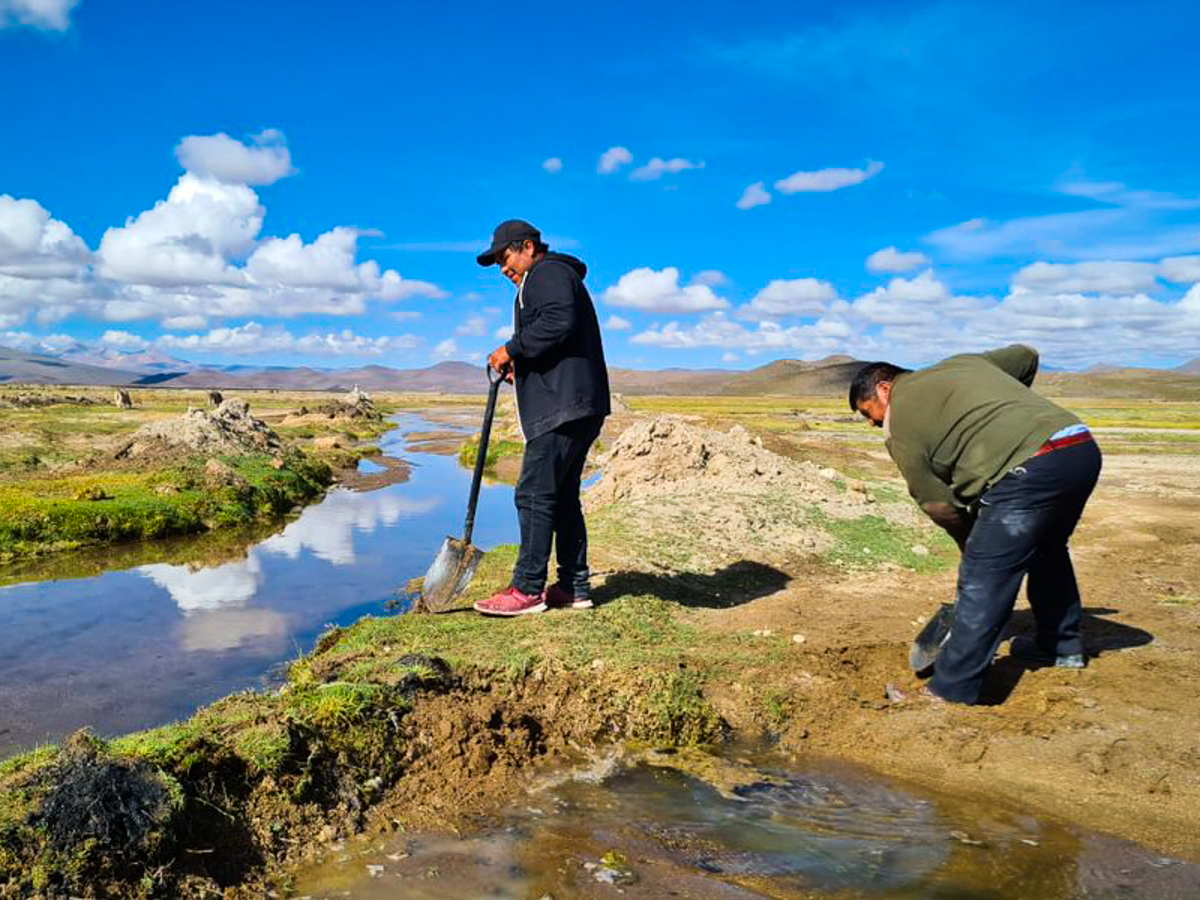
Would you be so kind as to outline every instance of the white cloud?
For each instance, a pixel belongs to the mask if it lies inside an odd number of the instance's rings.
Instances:
[[[152,345],[145,338],[126,331],[118,330],[108,330],[100,337],[100,343],[121,349],[143,350]]]
[[[206,317],[199,315],[183,315],[168,317],[162,320],[161,325],[165,328],[171,330],[194,330],[204,328],[208,325]]]
[[[884,163],[877,161],[870,161],[865,169],[830,168],[812,171],[799,171],[785,178],[775,182],[775,188],[785,195],[800,192],[828,192],[855,185],[875,176],[884,168]]]
[[[24,25],[47,30],[64,31],[70,27],[70,13],[78,4],[80,0],[0,0],[0,29],[16,25]]]
[[[359,335],[348,329],[329,333],[314,333],[298,336],[280,326],[268,326],[252,321],[240,326],[215,328],[203,334],[180,335],[163,335],[150,342],[160,348],[193,353],[233,355],[263,355],[275,353],[298,353],[325,356],[378,356],[399,351],[412,350],[421,345],[421,339],[413,335],[393,335],[374,337]],[[104,338],[114,334],[118,340],[125,340],[122,332],[108,332]]]
[[[704,285],[711,287],[719,287],[729,285],[732,281],[726,274],[718,270],[712,269],[699,271],[695,274],[690,281],[691,284]]]
[[[761,205],[767,204],[771,202],[772,196],[765,188],[765,184],[762,180],[748,186],[744,191],[740,199],[735,204],[738,209],[745,210]]]
[[[603,295],[604,301],[614,306],[634,308],[652,312],[681,313],[727,308],[728,302],[714,293],[709,286],[696,284],[680,286],[680,271],[672,266],[659,271],[644,266],[622,275],[617,284],[607,289]]]
[[[657,180],[665,174],[674,174],[691,169],[701,169],[705,166],[704,162],[695,162],[682,158],[675,158],[667,160],[658,157],[654,157],[645,165],[633,170],[629,176],[631,180],[642,181]]]
[[[846,340],[852,333],[849,325],[844,322],[828,319],[809,325],[801,325],[785,328],[774,322],[763,322],[755,329],[750,329],[732,320],[723,312],[716,312],[705,316],[698,324],[688,327],[682,326],[677,322],[670,322],[660,328],[652,328],[631,337],[631,343],[681,349],[716,347],[753,351],[798,351],[808,355],[827,354],[845,346]]]
[[[730,351],[723,353],[721,358],[723,362],[730,363],[738,362],[740,358],[738,354]]]
[[[474,315],[468,316],[466,320],[454,329],[455,335],[479,337],[485,336],[488,332],[489,323],[487,318],[483,316]]]
[[[184,174],[165,199],[120,227],[110,228],[103,235],[98,252],[100,275],[116,281],[157,286],[208,285],[217,284],[246,285],[246,274],[231,264],[230,260],[251,253],[266,213],[253,190],[242,184],[227,184],[190,174]]]
[[[560,157],[550,157],[543,162],[542,165],[543,169],[550,174],[557,174],[563,169],[563,163]]]
[[[441,360],[449,359],[461,353],[455,342],[452,338],[448,338],[439,343],[434,347],[433,352],[434,356]]]
[[[64,223],[51,217],[48,211],[35,201],[0,194],[0,273],[17,277],[40,278],[71,278],[79,276],[91,255],[85,243]]]
[[[1056,264],[1036,262],[1021,269],[1012,280],[1014,285],[1046,293],[1085,293],[1134,294],[1152,290],[1158,286],[1159,266],[1150,263],[1109,261],[1097,261],[1072,264]]]
[[[866,259],[866,266],[869,271],[877,273],[904,273],[924,265],[928,265],[930,260],[923,252],[907,252],[899,251],[895,246],[889,246],[873,253]]]
[[[199,176],[229,183],[253,185],[269,185],[295,172],[284,135],[276,129],[267,129],[257,135],[251,136],[249,145],[241,142],[224,133],[214,135],[185,137],[176,148],[176,157],[185,170]]]
[[[614,314],[603,323],[603,329],[610,331],[621,331],[630,329],[632,325],[630,321]]]
[[[838,299],[837,291],[831,283],[812,278],[800,278],[789,280],[775,279],[757,293],[750,303],[739,310],[739,317],[759,319],[764,317],[811,316],[825,312],[831,303]]]
[[[37,335],[27,332],[6,331],[0,333],[0,347],[31,353],[43,354],[48,353],[53,354],[72,347],[81,345],[79,341],[73,337],[63,334]]]
[[[512,337],[513,331],[513,326],[509,325],[504,325],[497,328],[493,333],[493,337],[496,339],[506,341]]]
[[[631,152],[623,146],[614,146],[607,150],[600,156],[597,167],[598,174],[611,174],[615,172],[623,165],[631,163],[633,159]]]
[[[1163,277],[1172,282],[1187,284],[1200,282],[1200,255],[1165,258],[1161,263]]]

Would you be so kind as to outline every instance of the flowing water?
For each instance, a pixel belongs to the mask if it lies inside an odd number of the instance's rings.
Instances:
[[[317,898],[465,900],[477,898],[729,898],[937,898],[941,900],[1064,900],[1080,898],[1137,898],[1141,900],[1194,900],[1200,896],[1200,866],[1163,857],[1129,842],[1078,831],[1015,812],[919,793],[846,767],[810,762],[798,773],[794,765],[761,751],[754,765],[762,780],[724,791],[679,771],[641,764],[593,766],[548,779],[491,825],[463,837],[415,834],[343,844],[298,877],[292,896]]]
[[[410,480],[366,493],[335,489],[273,535],[226,553],[222,562],[211,563],[211,536],[77,554],[21,571],[30,581],[0,587],[0,758],[87,726],[106,736],[141,729],[186,717],[197,708],[237,690],[265,686],[277,675],[280,664],[310,650],[316,636],[330,624],[347,624],[366,614],[385,614],[399,587],[423,574],[446,536],[461,533],[471,475],[452,457],[421,452],[409,446],[405,434],[447,428],[411,413],[393,417],[397,427],[382,440],[382,452],[412,464]],[[493,485],[481,491],[474,543],[484,548],[517,538],[510,486]],[[142,559],[188,560],[191,547],[202,564],[151,562],[120,571],[103,571],[124,553],[135,552]],[[100,574],[68,578],[89,569]],[[384,468],[367,462],[365,472]]]

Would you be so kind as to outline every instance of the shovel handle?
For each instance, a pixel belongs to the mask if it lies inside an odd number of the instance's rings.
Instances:
[[[481,430],[477,456],[469,498],[463,537],[463,544],[470,544],[473,531],[475,515],[482,479],[500,384],[504,381],[504,375],[488,366],[486,371],[489,382],[489,393]]]

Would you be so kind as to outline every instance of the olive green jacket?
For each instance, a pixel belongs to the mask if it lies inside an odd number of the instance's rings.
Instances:
[[[1016,344],[986,353],[955,355],[931,367],[896,376],[889,399],[887,449],[905,478],[911,495],[919,504],[946,503],[969,508],[993,483],[1034,454],[1048,437],[1060,429],[1079,422],[1076,416],[1030,390],[1038,368],[1038,353],[1031,348]]]

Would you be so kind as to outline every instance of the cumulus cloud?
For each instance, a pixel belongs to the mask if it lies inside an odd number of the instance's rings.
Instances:
[[[550,174],[557,174],[563,169],[563,163],[560,157],[550,157],[543,162],[542,165],[543,169]]]
[[[607,150],[600,156],[597,167],[598,174],[611,174],[617,171],[623,165],[631,163],[633,159],[631,152],[623,146],[614,146]]]
[[[769,282],[767,286],[758,292],[748,305],[739,310],[739,316],[753,318],[818,315],[826,311],[831,303],[838,299],[837,291],[831,283],[812,278],[801,278],[789,280],[776,279]]]
[[[670,313],[683,313],[728,308],[728,301],[716,295],[710,287],[700,284],[680,285],[680,271],[672,266],[659,271],[644,266],[622,275],[617,284],[607,289],[603,295],[604,301],[613,306],[633,308],[651,312]]]
[[[0,29],[11,26],[22,25],[52,31],[64,31],[69,28],[71,11],[78,5],[79,0],[0,0]]]
[[[1165,258],[1161,264],[1163,277],[1169,281],[1176,283],[1190,284],[1200,282],[1200,255]]]
[[[476,315],[466,317],[468,318],[454,329],[454,333],[457,335],[479,337],[485,336],[488,332],[489,323],[487,317]]]
[[[1013,285],[1048,293],[1085,293],[1134,294],[1156,289],[1159,266],[1149,263],[1110,261],[1096,261],[1071,264],[1053,264],[1045,262],[1036,262],[1021,269],[1013,279]]]
[[[724,273],[718,270],[712,269],[698,271],[692,278],[690,284],[706,285],[710,287],[716,287],[725,286],[731,283],[731,279]]]
[[[5,331],[0,333],[0,347],[31,353],[44,354],[54,354],[80,345],[80,341],[69,335],[63,334],[35,335],[28,332]]]
[[[731,319],[723,312],[717,312],[705,316],[698,324],[688,327],[676,322],[670,322],[660,328],[651,328],[632,337],[630,343],[681,349],[716,347],[749,351],[798,351],[807,355],[818,353],[827,354],[843,346],[851,333],[849,325],[840,321],[826,320],[809,325],[799,325],[788,327],[769,321],[760,323],[756,329],[750,329]]]
[[[870,161],[864,169],[830,168],[812,171],[799,171],[785,178],[775,182],[775,188],[786,195],[801,192],[828,192],[859,184],[873,177],[883,170],[884,164],[878,161]]]
[[[511,338],[514,330],[512,325],[504,325],[497,328],[493,333],[493,337],[496,339],[506,341]]]
[[[621,331],[630,329],[632,325],[630,321],[617,315],[613,314],[603,323],[603,329],[611,331]]]
[[[762,180],[748,186],[744,191],[741,197],[735,204],[738,209],[745,210],[758,206],[770,203],[772,199],[772,195],[765,189],[765,184]]]
[[[413,350],[421,345],[420,337],[412,335],[363,336],[347,329],[336,332],[296,335],[281,326],[268,326],[252,321],[235,327],[219,327],[202,334],[160,336],[152,341],[153,346],[176,351],[204,354],[239,355],[261,355],[283,353],[297,353],[324,356],[378,356],[399,351]],[[104,340],[113,335],[118,340],[128,340],[137,337],[123,332],[107,332]]]
[[[150,342],[141,336],[122,330],[106,330],[100,339],[100,343],[119,349],[143,350],[151,346]]]
[[[633,170],[629,176],[631,180],[642,181],[657,180],[665,174],[674,174],[691,169],[701,169],[705,166],[704,162],[695,162],[682,158],[675,158],[667,160],[658,157],[654,157],[645,165]]]
[[[276,129],[267,129],[251,137],[249,144],[241,142],[224,133],[214,135],[185,137],[175,149],[176,157],[186,171],[222,182],[252,185],[269,185],[295,172],[284,135]]]
[[[928,265],[931,260],[922,252],[907,252],[899,251],[895,246],[889,246],[873,253],[866,259],[866,266],[869,271],[877,273],[905,273],[924,265]]]
[[[74,278],[79,276],[92,256],[85,243],[64,223],[51,217],[50,213],[35,201],[0,194],[0,274],[29,278]]]
[[[435,346],[433,350],[434,356],[441,360],[447,360],[461,353],[454,339],[449,338],[442,341]]]

